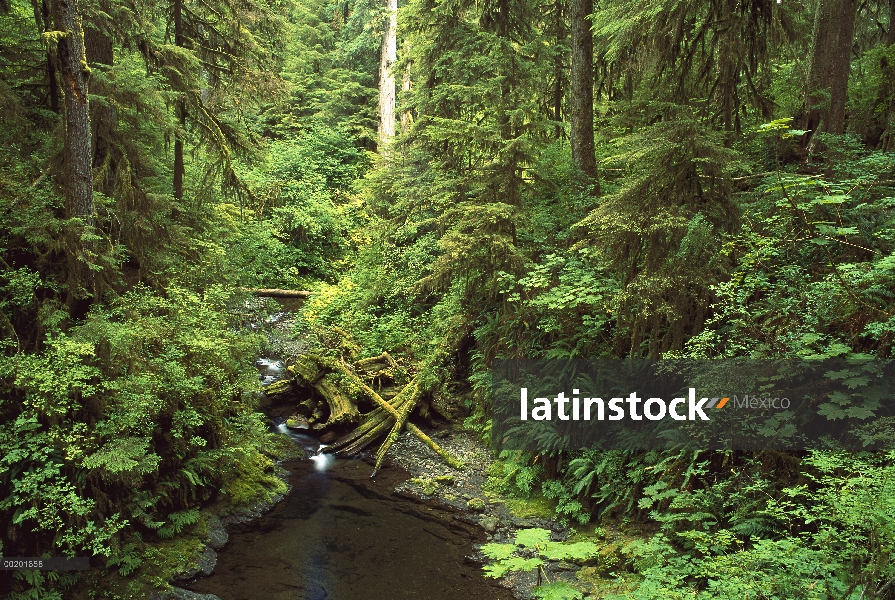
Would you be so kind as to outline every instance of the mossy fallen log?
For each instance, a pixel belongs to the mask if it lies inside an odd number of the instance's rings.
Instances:
[[[306,298],[311,296],[313,292],[302,290],[272,289],[259,288],[254,288],[245,290],[259,297],[284,298]]]
[[[400,422],[403,418],[400,412],[393,406],[387,402],[376,392],[360,379],[343,361],[337,364],[341,371],[351,380],[356,384],[381,408],[396,422]],[[412,423],[405,421],[405,428],[429,447],[437,454],[450,466],[459,470],[464,468],[463,463],[444,450],[428,436]]]
[[[402,390],[396,398],[397,401],[401,395],[406,395],[408,398],[400,398],[401,402],[393,402],[393,405],[400,405],[398,412],[399,416],[395,421],[388,435],[378,450],[373,476],[377,473],[386,454],[404,427],[420,393],[420,388],[418,376],[411,383]]]
[[[294,364],[288,366],[286,370],[309,385],[313,385],[323,374],[323,371],[317,363],[311,359],[306,357],[299,357]]]
[[[332,379],[330,375],[325,375],[314,383],[313,387],[326,401],[330,408],[330,416],[326,423],[326,427],[357,422],[360,418],[360,414],[356,406],[338,387]]]
[[[295,391],[294,381],[288,380],[282,380],[276,381],[262,388],[262,391],[269,397],[283,395]]]
[[[398,363],[392,358],[388,352],[384,351],[378,356],[356,361],[354,364],[356,370],[370,370],[371,367],[376,367],[380,365],[387,365],[393,368],[397,367]]]

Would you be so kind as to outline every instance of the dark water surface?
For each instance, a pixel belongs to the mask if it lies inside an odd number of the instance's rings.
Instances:
[[[291,471],[292,492],[265,517],[230,529],[230,541],[219,554],[214,574],[189,586],[193,591],[216,594],[223,600],[390,600],[413,599],[440,600],[511,600],[510,592],[482,576],[481,566],[466,558],[474,552],[472,541],[482,541],[481,531],[438,509],[395,496],[390,490],[407,474],[394,467],[384,469],[373,483],[370,479],[371,465],[358,460],[335,460],[323,472],[319,461],[285,464]]]

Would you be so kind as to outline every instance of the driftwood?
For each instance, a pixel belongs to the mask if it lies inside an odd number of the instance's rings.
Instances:
[[[260,297],[285,298],[306,298],[311,296],[313,292],[301,290],[269,289],[256,289],[247,289],[248,292]]]

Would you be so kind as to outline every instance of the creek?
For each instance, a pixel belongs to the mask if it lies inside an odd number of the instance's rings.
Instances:
[[[191,591],[215,594],[222,600],[466,600],[474,599],[511,600],[512,592],[483,577],[481,565],[470,558],[475,552],[474,543],[484,541],[484,533],[477,525],[464,521],[460,515],[393,493],[395,486],[410,475],[395,465],[383,469],[374,481],[370,477],[372,465],[360,459],[337,459],[322,452],[318,440],[280,425],[278,429],[304,447],[312,459],[282,464],[289,472],[290,493],[270,512],[257,520],[229,527],[230,538],[227,546],[220,551],[214,573],[187,586]]]

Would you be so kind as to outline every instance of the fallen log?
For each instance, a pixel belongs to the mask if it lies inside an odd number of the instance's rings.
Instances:
[[[324,398],[330,409],[330,415],[326,423],[327,427],[346,423],[353,423],[360,420],[360,413],[352,401],[343,393],[332,379],[320,367],[312,358],[299,357],[294,364],[287,367],[287,371],[291,372],[294,376],[313,388]]]
[[[420,393],[420,388],[417,376],[410,384],[403,389],[399,395],[407,393],[408,399],[402,403],[401,409],[399,409],[399,416],[396,420],[391,430],[377,452],[377,457],[372,476],[375,477],[388,450],[397,438],[401,431],[406,425],[406,421],[415,405],[416,400]]]
[[[300,378],[312,386],[323,374],[317,363],[304,357],[299,357],[294,364],[287,367],[287,371]]]
[[[342,424],[347,422],[352,423],[357,422],[360,418],[360,414],[357,408],[345,394],[330,379],[331,376],[324,376],[313,384],[314,389],[323,396],[330,408],[330,416],[326,423],[326,427]]]
[[[342,372],[357,385],[380,407],[384,410],[397,422],[402,421],[402,415],[391,405],[379,396],[380,395],[362,381],[345,363],[340,361],[337,365]],[[405,428],[429,447],[445,461],[450,466],[461,471],[464,467],[463,463],[444,450],[433,440],[412,423],[405,421]]]
[[[384,351],[379,356],[363,359],[355,362],[355,369],[360,370],[368,370],[370,366],[383,364],[387,364],[391,367],[394,368],[398,366],[397,362],[390,356],[388,352]]]
[[[265,289],[261,288],[257,289],[252,288],[245,290],[259,297],[286,298],[306,298],[311,296],[313,292],[301,290],[271,289]]]

